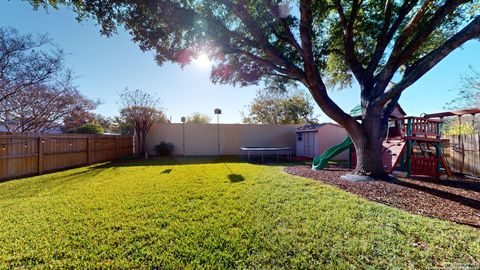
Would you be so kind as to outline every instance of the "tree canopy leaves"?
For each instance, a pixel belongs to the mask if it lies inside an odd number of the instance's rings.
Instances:
[[[303,93],[298,91],[293,93],[274,92],[267,90],[261,90],[257,92],[256,97],[248,107],[248,114],[246,115],[242,113],[244,123],[276,124],[311,124],[317,122],[317,119],[313,116],[314,112],[314,108],[307,96]]]

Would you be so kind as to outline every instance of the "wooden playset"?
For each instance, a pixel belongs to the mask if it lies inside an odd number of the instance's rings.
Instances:
[[[417,117],[407,116],[401,107],[398,104],[389,117],[388,127],[386,137],[383,143],[382,154],[382,159],[385,170],[389,173],[398,172],[405,172],[406,177],[432,177],[437,178],[443,175],[452,176],[452,172],[448,163],[444,149],[449,146],[449,140],[441,137],[442,125],[444,117],[458,116],[460,124],[462,115],[472,115],[474,120],[476,114],[480,114],[480,108],[475,108],[466,110],[452,111],[424,115],[423,117]],[[317,170],[322,170],[330,160],[345,150],[349,151],[349,155],[348,163],[350,167],[355,167],[356,163],[356,155],[354,145],[348,135],[343,142],[330,148],[321,155],[315,158],[312,163],[312,169]],[[352,110],[350,114],[360,121],[361,119],[361,108],[358,106]]]
[[[442,120],[438,120],[420,117],[390,117],[388,132],[386,139],[383,143],[383,151],[382,158],[385,170],[390,173],[394,171],[405,171],[407,177],[413,176],[420,177],[424,176],[429,177],[439,177],[442,173],[451,176],[451,171],[444,154],[443,147],[448,145],[448,139],[441,139]],[[352,144],[350,148],[350,166],[355,166],[356,162],[356,158],[355,149]]]

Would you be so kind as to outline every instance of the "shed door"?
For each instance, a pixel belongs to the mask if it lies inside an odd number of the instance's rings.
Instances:
[[[313,132],[308,132],[304,133],[304,155],[308,157],[314,157],[314,143],[315,133]]]
[[[296,133],[297,138],[296,139],[296,155],[297,157],[301,157],[305,156],[304,149],[304,133],[298,132],[300,133]]]

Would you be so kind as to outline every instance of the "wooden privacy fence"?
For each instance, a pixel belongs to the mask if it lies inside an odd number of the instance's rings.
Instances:
[[[446,138],[450,140],[450,145],[448,151],[446,151],[448,162],[451,167],[452,171],[467,174],[474,176],[480,176],[480,134],[472,134],[470,135],[458,135],[446,136]]]
[[[36,134],[32,135],[28,134],[0,134],[0,179],[7,179],[30,175],[39,174],[51,171],[76,167],[96,163],[108,161],[127,156],[133,155],[133,137],[129,136],[91,135],[58,135]]]

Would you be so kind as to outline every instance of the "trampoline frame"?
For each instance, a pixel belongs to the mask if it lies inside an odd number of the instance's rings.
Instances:
[[[288,161],[292,160],[291,159],[291,147],[241,147],[240,150],[240,154],[241,160],[243,160],[243,156],[246,154],[249,162],[251,159],[251,153],[256,153],[260,152],[262,163],[264,162],[264,156],[269,155],[269,153],[275,152],[272,155],[276,155],[277,161],[278,162],[279,162],[279,158],[282,154],[286,156]]]

